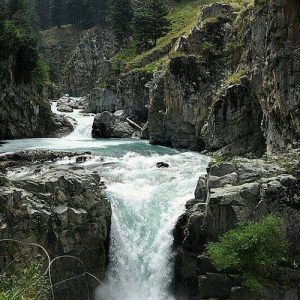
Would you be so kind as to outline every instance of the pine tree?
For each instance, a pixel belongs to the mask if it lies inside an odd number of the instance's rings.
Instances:
[[[84,5],[84,9],[83,9],[85,14],[84,19],[84,26],[87,27],[91,27],[97,24],[104,24],[106,20],[106,17],[108,8],[107,4],[107,0],[85,0]]]
[[[19,12],[24,11],[26,6],[24,0],[10,0],[8,3],[8,11],[10,15],[11,17]]]
[[[44,29],[49,28],[51,24],[50,19],[50,11],[49,13],[50,5],[50,0],[36,0],[37,10],[38,15],[39,17],[41,28]]]
[[[83,19],[84,14],[83,13],[84,6],[82,0],[67,0],[65,4],[68,21],[71,24],[77,24],[79,25]]]
[[[127,36],[131,33],[131,23],[133,16],[133,12],[131,2],[130,0],[114,0],[111,5],[110,20],[111,18],[111,25],[113,29],[115,35],[117,39],[121,44]]]
[[[133,22],[134,28],[135,39],[140,49],[147,49],[151,47],[156,46],[158,38],[163,36],[169,31],[170,22],[167,18],[168,12],[167,8],[162,0],[148,0],[143,7],[136,11]]]
[[[50,18],[52,22],[53,25],[58,27],[59,28],[60,28],[63,22],[63,4],[62,0],[51,0],[50,5]]]
[[[165,35],[169,30],[170,25],[170,21],[167,19],[168,11],[164,1],[160,0],[150,0],[148,5],[148,9],[150,13],[151,25],[150,23],[152,41],[154,44],[154,46],[156,46],[158,38],[159,38]]]

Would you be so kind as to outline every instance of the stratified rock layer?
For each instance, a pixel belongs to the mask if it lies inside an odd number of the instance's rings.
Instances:
[[[110,28],[101,27],[100,25],[86,31],[81,38],[80,42],[74,51],[71,58],[65,68],[63,81],[64,91],[74,96],[83,96],[90,93],[91,89],[95,87],[97,81],[99,80],[100,84],[104,82],[108,82],[111,77],[110,67],[111,63],[110,60],[114,55],[118,49],[114,36]]]

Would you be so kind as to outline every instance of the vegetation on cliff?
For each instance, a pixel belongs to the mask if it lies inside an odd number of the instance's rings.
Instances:
[[[207,247],[207,252],[215,265],[218,269],[227,272],[231,272],[239,274],[236,278],[241,278],[246,287],[255,289],[263,286],[267,286],[271,284],[271,280],[268,273],[274,268],[278,268],[287,258],[287,244],[282,232],[283,223],[282,219],[274,215],[269,215],[259,222],[248,222],[237,226],[237,228],[227,232],[215,243],[209,243]]]

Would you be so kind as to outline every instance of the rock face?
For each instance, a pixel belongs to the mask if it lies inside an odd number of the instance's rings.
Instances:
[[[133,71],[126,74],[121,75],[118,81],[117,86],[117,91],[118,97],[121,102],[121,106],[124,112],[128,117],[133,118],[133,121],[146,122],[148,117],[149,93],[149,89],[147,84],[152,78],[152,74],[137,70],[139,71]]]
[[[118,48],[112,31],[108,28],[95,27],[86,31],[82,36],[79,44],[73,53],[72,57],[68,63],[64,75],[64,90],[71,95],[76,96],[83,96],[90,93],[91,89],[95,87],[97,81],[103,82],[107,82],[111,76],[110,67],[110,60],[114,55]]]
[[[187,35],[179,39],[174,50],[175,57],[171,57],[166,69],[155,74],[154,79],[150,84],[150,100],[149,121],[150,143],[179,147],[213,151],[218,150],[233,154],[245,154],[251,152],[260,156],[267,145],[268,152],[276,152],[299,147],[300,133],[300,113],[299,74],[300,58],[299,53],[300,37],[299,33],[300,23],[299,15],[300,5],[297,1],[289,0],[281,1],[273,0],[271,1],[255,1],[254,6],[236,14],[231,6],[217,3],[206,6],[201,10],[199,24]],[[257,141],[254,146],[252,140]]]
[[[131,138],[133,135],[135,130],[129,125],[123,112],[119,111],[114,114],[107,111],[96,115],[93,125],[92,134],[92,138]]]
[[[85,107],[85,112],[90,113],[100,113],[106,111],[112,112],[113,113],[122,108],[121,101],[120,101],[113,91],[107,89],[101,88],[94,88],[89,95],[88,94],[87,101],[88,103],[86,109]]]
[[[73,130],[73,126],[71,124],[65,117],[52,114],[48,100],[46,100],[44,95],[38,91],[36,87],[32,85],[16,85],[5,82],[1,82],[0,103],[0,139],[30,138],[33,137],[61,136],[69,134]]]
[[[100,176],[96,173],[88,171],[78,166],[74,167],[44,164],[40,164],[44,159],[55,157],[50,152],[49,157],[45,151],[41,153],[37,152],[29,154],[15,154],[14,158],[20,157],[18,169],[7,169],[6,181],[1,180],[0,197],[0,239],[13,237],[22,240],[30,239],[43,245],[53,257],[66,254],[75,256],[83,260],[88,270],[98,275],[103,275],[107,262],[111,209],[110,204],[105,195],[103,186],[100,182]],[[27,164],[26,169],[19,168],[23,158],[39,160],[38,164]],[[14,157],[6,157],[9,162]],[[25,172],[18,174],[20,170]]]
[[[244,24],[245,28],[243,38],[244,46],[246,50],[242,58],[251,68],[251,74],[252,84],[258,96],[264,114],[263,121],[263,130],[269,151],[280,151],[295,147],[299,147],[300,135],[300,84],[299,80],[300,68],[300,1],[288,0],[281,1],[273,0],[271,1],[256,1],[255,6],[255,12],[250,16],[253,20],[250,27]],[[246,24],[248,17],[243,19]]]
[[[208,121],[203,127],[201,131],[201,135],[208,150],[221,150],[225,154],[238,155],[246,153],[252,153],[261,156],[265,150],[265,141],[261,129],[261,122],[263,115],[262,109],[256,96],[252,89],[250,84],[246,78],[243,78],[240,83],[228,87],[217,97],[215,102],[208,117]]]
[[[204,124],[214,97],[222,81],[230,70],[226,63],[225,46],[235,37],[235,30],[232,24],[234,14],[230,6],[226,5],[220,5],[221,9],[225,16],[220,16],[217,10],[212,23],[212,16],[204,11],[197,27],[194,28],[188,36],[180,39],[176,47],[176,57],[172,58],[165,71],[156,73],[153,81],[150,85],[150,101],[149,120],[150,142],[156,144],[171,145],[177,147],[197,149],[203,149],[204,145],[200,132]],[[210,5],[203,10],[211,9]],[[225,12],[222,8],[226,8]]]
[[[257,220],[270,213],[276,213],[283,218],[285,225],[285,232],[291,255],[298,256],[300,252],[299,199],[300,183],[299,178],[289,174],[276,163],[272,163],[261,160],[240,159],[211,164],[208,169],[208,174],[200,177],[195,194],[195,199],[186,203],[187,211],[179,220],[174,231],[176,255],[175,272],[175,285],[176,295],[181,299],[199,299],[216,297],[222,299],[248,299],[249,295],[249,291],[238,291],[246,297],[237,298],[238,293],[236,289],[231,289],[238,284],[231,281],[225,275],[219,274],[207,258],[203,254],[207,242],[216,240],[220,235],[233,228],[237,222],[248,220]],[[299,289],[300,272],[292,269],[278,270],[277,278],[280,285]],[[278,291],[268,290],[264,292],[270,297],[265,299],[299,299],[294,297],[287,298]],[[249,299],[261,299],[259,295],[263,295],[263,291],[258,291],[258,295]],[[299,153],[294,153],[295,160],[299,159]],[[212,286],[218,286],[215,290]],[[272,292],[276,297],[272,298]]]

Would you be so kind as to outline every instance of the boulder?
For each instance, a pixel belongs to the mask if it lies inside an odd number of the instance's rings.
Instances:
[[[126,120],[126,118],[122,111],[119,111],[114,114],[107,111],[96,115],[94,121],[93,125],[92,134],[93,138],[131,138],[135,131],[129,124]]]
[[[73,108],[70,106],[63,104],[65,105],[61,105],[57,106],[57,110],[60,112],[64,112],[69,113],[73,112]]]

